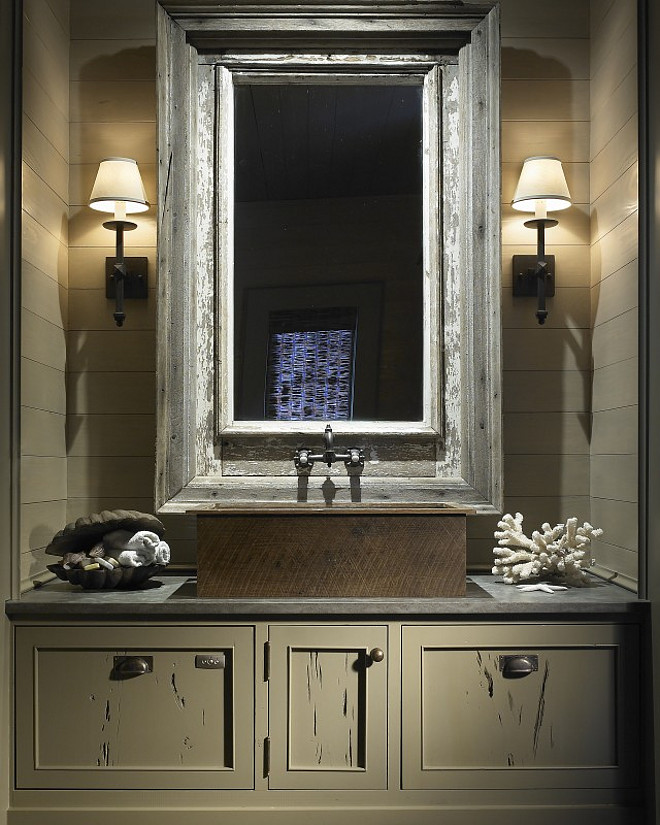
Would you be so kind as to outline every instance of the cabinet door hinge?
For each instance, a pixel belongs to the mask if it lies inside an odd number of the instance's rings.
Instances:
[[[268,681],[270,677],[270,652],[271,654],[270,646],[270,642],[266,641],[264,644],[264,681]]]
[[[271,762],[270,753],[271,749],[270,744],[270,738],[266,737],[264,740],[263,763],[263,772],[264,778],[268,778],[270,773],[270,760]]]

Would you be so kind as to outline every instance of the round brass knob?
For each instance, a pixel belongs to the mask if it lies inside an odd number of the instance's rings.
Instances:
[[[370,657],[373,662],[382,662],[385,657],[384,651],[377,647],[371,650],[369,654]]]

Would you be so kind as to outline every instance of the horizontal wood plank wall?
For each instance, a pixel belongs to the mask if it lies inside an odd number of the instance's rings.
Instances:
[[[20,573],[22,589],[29,589],[45,570],[44,547],[66,519],[67,483],[65,429],[66,421],[65,382],[68,291],[68,257],[69,59],[69,4],[60,0],[24,0],[23,81],[23,182],[21,394],[21,556]]]
[[[637,500],[637,319],[638,296],[637,223],[637,10],[635,0],[622,0],[612,3],[592,0],[591,39],[591,141],[590,156],[591,178],[591,318],[593,330],[593,401],[590,492],[593,523],[604,528],[604,537],[594,545],[598,572],[636,590],[638,571]]]
[[[155,457],[155,312],[157,273],[156,242],[156,37],[154,3],[150,0],[120,0],[110,3],[99,0],[71,0],[70,127],[69,315],[67,388],[68,520],[104,509],[126,508],[152,512]],[[114,235],[101,226],[111,216],[89,209],[88,201],[100,160],[109,156],[133,157],[138,163],[151,209],[133,217],[139,228],[125,235],[126,255],[148,257],[149,298],[145,301],[125,301],[126,320],[123,329],[116,328],[112,315],[114,304],[105,297],[105,258],[114,255]],[[194,559],[194,522],[170,518],[167,524],[174,562],[186,563]]]
[[[589,219],[589,0],[548,4],[530,3],[525,0],[502,0],[502,295],[504,388],[503,393],[505,471],[504,476],[505,512],[522,512],[528,534],[547,520],[553,524],[575,515],[586,521],[589,517],[590,340]],[[525,216],[510,207],[524,158],[543,154],[555,155],[562,160],[574,206],[558,214],[559,226],[547,231],[547,252],[556,256],[557,288],[555,297],[548,300],[549,317],[544,327],[537,326],[534,299],[512,297],[512,255],[535,254],[536,234],[523,226]],[[497,517],[468,518],[468,566],[490,569]]]

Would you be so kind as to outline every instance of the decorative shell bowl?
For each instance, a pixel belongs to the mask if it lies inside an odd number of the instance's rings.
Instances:
[[[166,566],[155,564],[138,567],[119,567],[112,570],[104,569],[91,570],[87,571],[79,568],[65,569],[62,564],[48,565],[48,569],[62,580],[74,585],[79,585],[84,589],[91,590],[114,589],[138,589],[150,578],[164,570]]]

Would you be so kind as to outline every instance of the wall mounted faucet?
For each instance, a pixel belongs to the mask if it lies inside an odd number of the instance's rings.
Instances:
[[[334,449],[333,438],[333,433],[330,423],[325,428],[323,437],[324,445],[324,449],[323,453],[312,453],[311,449],[306,447],[299,448],[296,452],[294,458],[294,465],[299,472],[304,470],[311,469],[315,461],[323,461],[330,468],[334,462],[343,461],[348,468],[364,467],[364,454],[362,449],[356,448],[348,448],[347,452],[343,453],[336,453]]]

